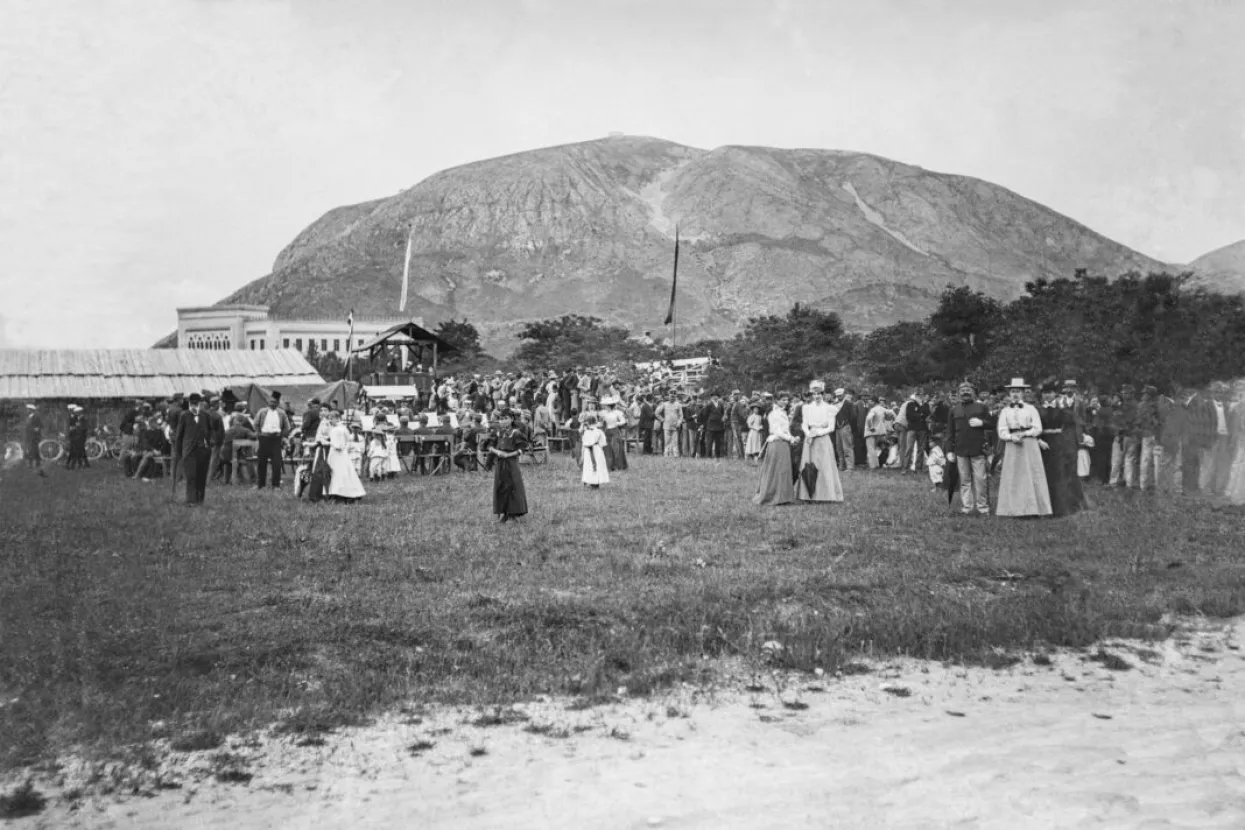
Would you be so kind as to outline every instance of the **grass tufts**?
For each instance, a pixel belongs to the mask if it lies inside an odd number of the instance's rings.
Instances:
[[[1016,654],[1089,647],[1106,637],[1164,638],[1171,614],[1235,615],[1245,611],[1245,575],[1235,541],[1245,536],[1245,512],[1092,487],[1093,511],[1057,521],[962,520],[918,478],[864,471],[850,479],[844,504],[762,509],[750,504],[756,469],[740,464],[639,457],[602,492],[585,493],[570,462],[558,456],[547,466],[526,468],[531,515],[513,527],[488,521],[492,485],[488,476],[404,477],[372,486],[365,501],[346,513],[279,494],[259,500],[246,488],[210,486],[202,511],[170,505],[167,488],[134,486],[107,464],[74,473],[56,468],[44,480],[10,470],[0,481],[0,769],[29,765],[77,746],[102,757],[150,738],[152,723],[177,724],[190,748],[192,733],[245,734],[279,723],[278,732],[309,741],[405,704],[505,708],[540,695],[572,695],[578,710],[689,683],[713,683],[717,657],[739,657],[767,669],[843,676],[866,672],[866,661],[895,656],[1002,667]]]

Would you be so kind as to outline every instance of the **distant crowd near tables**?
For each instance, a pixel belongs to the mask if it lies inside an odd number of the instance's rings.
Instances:
[[[306,494],[323,463],[323,497],[349,501],[396,475],[491,471],[570,452],[586,486],[600,489],[610,474],[625,471],[629,454],[740,462],[756,469],[756,503],[843,502],[847,473],[873,471],[926,476],[961,513],[1012,516],[1064,516],[1089,507],[1088,483],[1175,495],[1199,493],[1243,505],[1245,496],[1245,384],[1214,383],[1203,389],[1122,384],[1111,390],[1084,389],[1073,379],[1048,379],[1034,386],[1019,377],[988,391],[965,384],[911,389],[904,397],[812,383],[799,391],[684,388],[667,365],[624,380],[610,366],[538,372],[461,373],[435,379],[426,392],[407,400],[358,402],[347,410],[312,399],[300,413],[277,395],[257,414],[208,391],[134,403],[121,420],[121,469],[129,479],[187,478],[187,503],[200,503],[208,482],[278,489],[293,476],[292,492]],[[24,439],[29,466],[39,467],[40,407],[28,403]],[[70,405],[70,439],[84,431],[80,408]],[[87,464],[72,450],[65,466],[73,469]]]

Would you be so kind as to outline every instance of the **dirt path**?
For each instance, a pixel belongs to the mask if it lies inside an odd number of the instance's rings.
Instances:
[[[13,823],[14,827],[138,828],[577,828],[1010,827],[1245,827],[1245,622],[1239,621],[1145,650],[1140,643],[1109,642],[1106,649],[1134,667],[1115,671],[1080,654],[1057,655],[1050,666],[1028,662],[997,672],[904,661],[879,664],[874,673],[837,679],[803,677],[780,695],[736,687],[707,692],[688,688],[666,697],[570,712],[562,700],[523,705],[513,724],[476,726],[477,710],[394,715],[372,726],[329,736],[324,747],[294,747],[288,738],[264,738],[258,746],[232,748],[254,778],[246,785],[219,783],[206,773],[208,753],[169,756],[166,769],[184,785],[149,798],[90,797]]]

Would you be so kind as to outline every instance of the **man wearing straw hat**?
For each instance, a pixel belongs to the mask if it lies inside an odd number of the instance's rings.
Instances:
[[[971,515],[975,512],[981,515],[989,515],[989,503],[985,437],[987,426],[990,420],[988,407],[977,400],[975,389],[971,383],[965,382],[959,386],[959,402],[950,408],[948,422],[947,462],[956,464],[959,475],[960,488],[961,514]]]

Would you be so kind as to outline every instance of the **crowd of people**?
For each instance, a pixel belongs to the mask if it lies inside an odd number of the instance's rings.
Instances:
[[[927,475],[969,514],[990,512],[990,480],[998,474],[996,515],[1068,515],[1086,507],[1085,482],[1178,494],[1199,491],[1245,504],[1245,407],[1239,405],[1244,389],[1217,382],[1205,390],[1123,386],[1112,394],[1081,390],[1075,380],[1047,380],[1036,391],[1020,380],[983,394],[968,384],[951,389],[915,389],[902,401],[845,387],[829,392],[820,380],[799,394],[688,389],[667,365],[622,379],[610,366],[561,371],[453,375],[437,379],[420,396],[402,401],[363,401],[349,410],[312,400],[298,415],[278,394],[253,416],[244,405],[207,392],[137,403],[121,420],[123,470],[134,479],[170,473],[160,461],[172,457],[175,474],[187,477],[187,503],[199,503],[207,481],[279,488],[286,461],[297,464],[295,491],[348,502],[364,496],[364,482],[376,484],[426,460],[409,455],[420,440],[440,440],[457,469],[491,471],[508,494],[497,515],[513,517],[527,511],[517,459],[534,446],[566,448],[580,459],[584,485],[597,488],[609,483],[609,473],[627,469],[627,453],[748,461],[759,468],[758,504],[843,500],[843,473],[863,469]],[[39,414],[32,404],[26,441]]]

